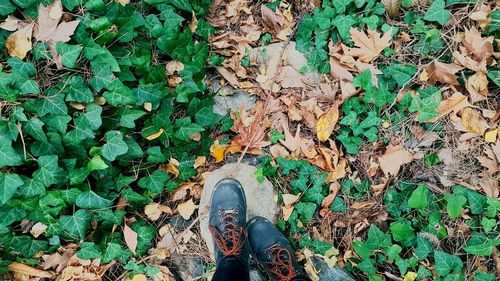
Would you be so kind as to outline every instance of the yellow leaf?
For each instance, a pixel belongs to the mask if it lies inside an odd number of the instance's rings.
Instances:
[[[339,118],[338,104],[335,104],[327,110],[319,119],[317,123],[317,136],[320,141],[325,141],[330,137]]]
[[[134,275],[130,280],[131,281],[146,281],[148,280],[146,276],[143,274],[136,274],[138,275]]]
[[[146,137],[147,140],[153,140],[159,137],[164,133],[164,129],[163,128],[159,128],[161,129],[156,133],[153,134]]]
[[[189,220],[189,219],[193,214],[196,208],[196,206],[191,198],[190,200],[179,205],[177,209],[179,213],[185,220]]]
[[[495,129],[490,131],[489,131],[485,133],[485,140],[486,142],[495,143],[497,138],[498,133],[500,129]]]
[[[467,132],[474,133],[478,135],[483,135],[483,134],[489,126],[488,125],[485,120],[481,117],[479,113],[471,108],[465,108],[462,112],[461,120],[464,127],[467,131]]]
[[[130,3],[130,0],[115,0],[115,2],[121,4],[119,5],[125,6]]]
[[[417,273],[409,271],[409,272],[406,273],[404,277],[404,281],[414,281],[416,279],[417,275]]]
[[[34,24],[30,24],[25,27],[11,34],[7,39],[6,43],[6,47],[10,56],[13,57],[15,56],[21,59],[24,59],[29,51],[32,50],[32,43],[31,41]]]
[[[192,166],[196,169],[200,167],[205,165],[207,161],[206,157],[204,156],[198,156],[196,159],[194,165]]]
[[[429,75],[426,69],[422,69],[424,70],[422,71],[419,77],[420,81],[425,82],[429,79]]]
[[[212,157],[213,156],[215,160],[215,163],[218,163],[224,160],[225,152],[227,148],[227,145],[219,145],[219,141],[218,140],[214,142],[214,143],[210,148],[210,152]]]
[[[176,159],[172,158],[171,158],[168,164],[164,166],[166,171],[178,177],[179,175],[180,174],[178,169],[179,163]]]

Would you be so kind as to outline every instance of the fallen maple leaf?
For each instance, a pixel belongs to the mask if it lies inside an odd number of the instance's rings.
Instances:
[[[75,31],[80,22],[79,20],[76,20],[68,22],[63,22],[59,23],[62,17],[62,6],[60,0],[56,0],[51,4],[46,7],[41,4],[39,6],[38,11],[37,28],[34,32],[34,36],[37,41],[47,42],[51,47],[55,48],[55,43],[60,41],[65,43],[71,39],[70,37]]]
[[[488,80],[485,72],[481,71],[478,71],[473,75],[469,77],[468,82],[473,88],[475,90],[479,92],[482,91],[487,90],[488,86]]]
[[[125,243],[132,253],[135,255],[138,242],[138,238],[137,233],[130,228],[127,224],[124,224],[123,234],[124,236]]]
[[[179,204],[179,206],[177,208],[178,211],[182,218],[183,216],[184,220],[190,220],[188,219],[192,216],[196,209],[196,205],[194,203],[192,199],[189,200],[189,201]]]
[[[480,61],[485,60],[492,56],[494,51],[493,48],[493,44],[494,36],[483,38],[478,30],[474,27],[469,30],[465,30],[463,44],[469,51],[472,55],[474,57]]]
[[[452,112],[456,113],[465,108],[471,106],[471,105],[468,100],[467,96],[464,95],[459,92],[455,92],[452,96],[445,100],[442,100],[439,105],[436,111],[439,115],[436,117],[426,121],[428,123],[433,123]]]
[[[379,157],[378,162],[379,160],[380,167],[386,176],[392,175],[395,176],[397,175],[401,166],[410,162],[413,160],[413,155],[408,151],[401,145],[393,146],[391,143],[387,148],[387,149],[383,156]]]
[[[317,137],[320,141],[325,141],[329,138],[333,131],[336,124],[339,119],[339,115],[338,104],[334,104],[322,115],[321,116],[318,120],[316,129]]]
[[[274,34],[275,34],[280,31],[281,28],[285,22],[285,18],[283,16],[276,13],[264,4],[262,4],[261,7],[261,11],[262,19],[264,26]]]
[[[391,44],[391,30],[387,31],[381,38],[379,31],[368,29],[368,35],[363,32],[351,27],[350,32],[351,38],[354,43],[358,48],[350,48],[343,46],[344,54],[353,56],[358,57],[360,61],[367,63],[372,61],[379,56],[383,49],[388,48]]]
[[[15,56],[21,59],[24,59],[29,51],[32,50],[32,43],[31,41],[34,24],[33,23],[28,25],[23,28],[16,31],[9,36],[6,41],[6,47],[10,56],[13,57]]]
[[[432,85],[438,81],[445,84],[458,85],[457,76],[454,74],[458,71],[464,68],[454,63],[448,64],[442,63],[435,59],[430,65],[427,69],[427,72],[429,76],[428,80]]]

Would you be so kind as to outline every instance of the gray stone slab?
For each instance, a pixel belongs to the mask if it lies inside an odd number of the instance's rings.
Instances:
[[[199,208],[201,214],[200,223],[200,231],[205,241],[213,260],[213,240],[208,227],[209,220],[208,217],[208,210],[212,192],[217,182],[224,178],[233,178],[239,181],[244,188],[247,201],[247,221],[256,216],[261,216],[266,218],[275,223],[278,217],[279,212],[279,208],[277,204],[274,200],[276,193],[271,182],[266,179],[261,183],[258,182],[255,175],[257,168],[248,164],[240,163],[225,164],[220,168],[209,173],[206,177]]]

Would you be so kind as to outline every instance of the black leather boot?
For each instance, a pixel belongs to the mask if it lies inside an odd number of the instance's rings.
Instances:
[[[252,256],[265,271],[271,280],[281,281],[302,280],[309,280],[309,278],[305,275],[297,261],[291,244],[286,238],[275,226],[272,222],[262,217],[255,217],[249,221],[247,228],[249,235],[249,240]]]
[[[246,218],[246,200],[243,188],[239,182],[234,179],[227,178],[218,182],[215,187],[212,194],[209,218],[209,229],[212,235],[214,242],[214,248],[217,265],[225,258],[230,257],[239,259],[244,265],[248,264],[249,254],[249,249],[247,241]]]

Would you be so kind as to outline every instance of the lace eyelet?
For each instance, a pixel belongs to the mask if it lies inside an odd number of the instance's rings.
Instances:
[[[223,222],[223,219],[221,217],[219,221],[222,222]]]
[[[239,218],[238,220],[236,217],[235,222],[239,222]]]
[[[237,208],[235,211],[236,214],[239,214],[239,210]]]
[[[220,211],[218,211],[217,214],[220,215],[223,213]]]

